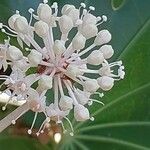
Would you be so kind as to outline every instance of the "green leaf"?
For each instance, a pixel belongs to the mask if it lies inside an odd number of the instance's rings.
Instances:
[[[24,150],[42,150],[40,149],[45,150],[51,150],[46,146],[41,144],[37,141],[30,138],[29,140],[29,138],[19,137],[0,137],[0,149],[5,150],[21,150],[19,149]]]
[[[111,0],[112,9],[114,10],[118,10],[125,4],[126,0]]]

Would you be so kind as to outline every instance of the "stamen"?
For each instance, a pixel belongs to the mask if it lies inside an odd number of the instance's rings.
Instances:
[[[32,22],[34,9],[32,8],[31,8],[27,11],[31,14],[30,18],[29,25],[30,26]]]
[[[13,96],[10,96],[8,100],[4,106],[2,106],[2,110],[5,111],[7,107],[7,106],[12,99]]]
[[[81,16],[81,20],[83,20],[83,17],[89,12],[85,9],[84,8]]]
[[[17,32],[16,32],[7,26],[3,24],[2,25],[0,28],[2,29],[4,27],[7,29],[11,32],[17,35]]]
[[[101,20],[98,21],[102,21],[97,24],[96,25],[98,26],[107,21],[107,16],[103,15],[102,16]],[[98,19],[98,18],[97,17],[97,19]],[[99,19],[100,19],[100,18],[99,17]]]
[[[84,8],[86,8],[86,4],[84,3],[79,4]]]
[[[106,105],[102,102],[98,100],[94,99],[89,99],[89,100],[103,105],[103,106]]]
[[[71,133],[70,131],[70,135],[73,136],[74,135],[74,131],[71,121],[66,117],[64,117],[68,122],[72,131]]]
[[[104,95],[104,93],[95,92],[94,94],[98,94],[101,99]]]
[[[93,121],[96,119],[93,117],[91,117],[90,120]]]
[[[6,30],[2,28],[1,31],[9,36],[16,37],[17,37],[17,35],[6,32]]]
[[[35,122],[37,118],[38,112],[35,112],[35,114],[31,127],[28,131],[28,134],[31,134],[32,132],[32,130],[34,126]]]
[[[51,7],[52,8],[56,9],[55,10],[54,14],[53,15],[53,16],[57,16],[58,14],[58,3],[56,2],[55,1]]]

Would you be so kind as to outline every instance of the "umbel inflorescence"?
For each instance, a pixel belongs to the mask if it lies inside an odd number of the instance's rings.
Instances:
[[[4,41],[5,43],[0,45],[0,69],[6,70],[8,66],[12,69],[10,76],[4,75],[0,75],[0,80],[4,81],[0,85],[5,89],[1,92],[8,94],[10,97],[6,105],[1,108],[5,110],[8,103],[14,96],[19,101],[26,100],[26,103],[19,107],[0,122],[0,131],[1,131],[11,124],[15,124],[17,119],[23,115],[26,111],[31,110],[36,113],[31,127],[27,132],[31,135],[38,113],[44,113],[46,118],[37,132],[37,136],[44,131],[45,127],[52,121],[54,121],[58,124],[61,124],[64,132],[66,131],[63,120],[67,120],[70,127],[70,134],[73,135],[73,129],[71,121],[67,117],[71,110],[73,110],[75,121],[95,120],[90,114],[88,108],[94,102],[104,105],[101,101],[91,98],[95,94],[99,94],[100,98],[104,94],[100,91],[108,91],[114,86],[114,82],[124,78],[125,73],[121,61],[110,63],[107,61],[113,56],[114,51],[111,45],[107,44],[111,41],[112,36],[109,31],[105,29],[98,31],[98,26],[107,21],[107,17],[103,15],[96,17],[91,13],[96,9],[91,6],[88,9],[83,2],[77,10],[74,5],[65,4],[61,10],[61,15],[58,15],[58,6],[55,1],[50,7],[45,0],[41,3],[40,3],[37,9],[37,15],[32,8],[29,9],[30,17],[29,21],[24,17],[18,11],[8,19],[8,26],[1,23],[0,25],[1,31],[8,35],[8,39]],[[54,97],[50,101],[50,105],[47,105],[46,100],[46,93],[50,90],[54,91]],[[18,48],[10,44],[10,37],[16,37],[21,48]],[[60,30],[61,35],[60,39],[55,39],[54,34],[54,28]],[[76,29],[76,34],[72,39],[68,37],[72,29]],[[86,44],[86,40],[94,38],[93,44],[87,47]],[[36,72],[28,74],[27,72],[32,67],[36,68]],[[43,44],[40,45],[34,37],[38,36],[40,37]],[[27,56],[20,50],[24,48],[28,52]],[[91,69],[87,66],[96,66],[97,69]],[[37,82],[37,87],[32,85]]]

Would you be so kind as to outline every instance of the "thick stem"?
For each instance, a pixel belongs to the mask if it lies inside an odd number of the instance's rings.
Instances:
[[[16,109],[4,118],[0,121],[0,133],[9,126],[11,125],[13,120],[16,120],[16,118],[20,117],[20,113],[22,115],[28,111],[29,110],[28,103],[26,103]]]

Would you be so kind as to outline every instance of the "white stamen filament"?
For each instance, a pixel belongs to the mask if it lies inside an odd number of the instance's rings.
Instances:
[[[38,112],[35,112],[35,114],[31,127],[28,131],[28,134],[31,134],[32,132],[32,130],[35,124],[37,118]]]

